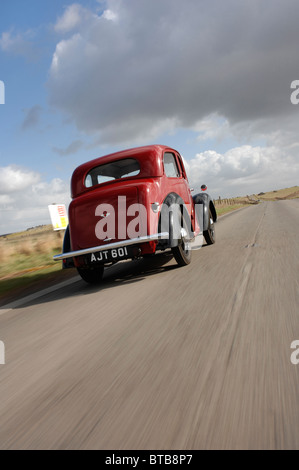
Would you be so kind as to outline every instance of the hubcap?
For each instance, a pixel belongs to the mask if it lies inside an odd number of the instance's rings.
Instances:
[[[188,240],[187,239],[188,234],[187,230],[183,227],[181,229],[181,241],[182,247],[185,253],[188,253],[190,250],[190,244]]]
[[[210,232],[212,236],[213,238],[214,236],[214,222],[213,218],[210,218]]]

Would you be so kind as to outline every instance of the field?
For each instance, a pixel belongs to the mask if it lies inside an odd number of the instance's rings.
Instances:
[[[21,232],[11,234],[0,237],[0,301],[13,299],[14,294],[17,295],[21,293],[26,292],[26,288],[38,287],[53,280],[69,276],[73,270],[66,270],[62,271],[60,262],[54,262],[52,259],[53,255],[61,252],[64,231],[60,231],[54,232],[51,225],[47,225],[34,228]],[[295,198],[299,198],[299,186],[282,189],[264,193],[254,194],[249,196],[226,199],[219,198],[214,201],[218,216],[241,208],[253,204],[257,204],[263,201],[272,201]]]
[[[0,298],[4,296],[9,292],[13,290],[19,291],[41,279],[52,275],[56,272],[61,270],[61,263],[54,262],[51,257],[61,251],[63,235],[62,231],[54,232],[51,225],[34,228],[29,230],[0,237]]]
[[[251,196],[241,197],[232,198],[228,199],[222,199],[220,198],[213,201],[216,208],[217,213],[218,217],[219,217],[224,214],[241,208],[252,204],[258,204],[259,200],[257,199],[259,198],[254,195]]]
[[[299,186],[295,186],[293,187],[287,188],[264,193],[260,193],[260,194],[256,196],[261,199],[259,200],[271,201],[289,199],[299,198]]]
[[[239,197],[228,199],[221,199],[221,198],[214,200],[215,208],[216,206],[218,216],[222,215],[250,204],[257,204],[263,201],[274,201],[281,200],[299,198],[299,186],[295,186],[288,188],[280,189],[267,192],[260,192],[259,194],[255,194]]]

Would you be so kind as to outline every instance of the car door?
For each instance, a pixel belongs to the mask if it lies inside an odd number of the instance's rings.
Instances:
[[[192,203],[192,197],[190,188],[186,173],[186,171],[181,157],[179,153],[176,153],[176,157],[180,171],[180,172],[182,179],[182,185],[184,188],[183,190],[185,195],[184,199],[187,205]]]
[[[164,169],[165,176],[167,181],[167,193],[175,193],[179,195],[183,200],[189,214],[191,221],[195,220],[194,219],[193,206],[192,198],[184,166],[177,153],[171,150],[166,150],[163,157]]]
[[[183,161],[181,156],[177,151],[176,156],[176,157],[182,178],[182,186],[185,188],[181,190],[184,191],[184,200],[188,209],[189,214],[191,218],[192,224],[195,231],[197,229],[197,225],[195,221],[195,213],[193,200],[190,187],[187,176]]]

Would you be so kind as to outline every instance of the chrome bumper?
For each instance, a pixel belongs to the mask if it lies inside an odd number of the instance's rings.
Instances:
[[[165,239],[169,238],[169,232],[163,232],[155,234],[121,241],[104,245],[93,247],[75,251],[64,253],[57,255],[53,256],[53,260],[57,261],[62,260],[67,258],[71,258],[93,253],[107,250],[114,249],[136,244]]]

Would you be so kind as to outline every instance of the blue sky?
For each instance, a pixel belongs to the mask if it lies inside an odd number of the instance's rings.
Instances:
[[[299,109],[290,102],[291,82],[299,78],[297,45],[299,38],[297,23],[299,4],[294,0],[264,2],[252,1],[188,0],[183,3],[178,0],[92,0],[79,2],[52,0],[1,0],[0,33],[0,79],[5,83],[5,104],[0,104],[0,235],[50,222],[47,205],[54,202],[69,204],[69,181],[74,168],[83,162],[119,149],[154,143],[169,145],[179,150],[185,160],[190,182],[196,189],[206,182],[212,197],[227,197],[297,185],[299,173],[297,126]]]

